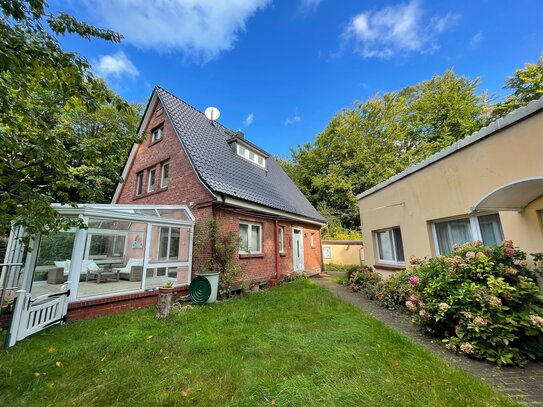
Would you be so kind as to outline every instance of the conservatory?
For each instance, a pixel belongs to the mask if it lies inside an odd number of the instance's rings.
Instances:
[[[175,286],[189,286],[191,279],[191,271],[194,218],[187,206],[143,205],[114,205],[82,204],[77,206],[53,205],[54,209],[64,217],[78,218],[83,227],[32,237],[29,251],[24,250],[19,239],[22,229],[12,231],[0,279],[4,309],[10,297],[15,299],[12,310],[10,334],[12,343],[64,318],[67,312],[68,303],[91,300],[97,300],[154,290],[170,281]],[[18,331],[15,339],[14,330]]]

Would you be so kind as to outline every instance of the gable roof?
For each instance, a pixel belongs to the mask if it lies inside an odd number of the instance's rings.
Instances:
[[[217,122],[210,122],[203,113],[160,87],[156,87],[154,91],[161,102],[195,171],[201,180],[212,192],[223,194],[307,218],[322,223],[326,223],[326,219],[316,210],[275,160],[274,158],[253,144],[244,139],[240,140],[252,146],[266,156],[266,169],[262,168],[239,156],[229,144],[233,138],[240,137],[237,133],[228,129]]]
[[[458,141],[446,148],[438,152],[417,164],[410,167],[356,196],[357,200],[360,200],[428,166],[447,157],[452,154],[498,132],[503,129],[543,109],[543,97],[532,101],[526,105],[517,109],[503,117],[494,121],[487,126]]]

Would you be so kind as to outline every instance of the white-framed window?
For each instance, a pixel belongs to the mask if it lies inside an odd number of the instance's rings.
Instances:
[[[310,243],[312,248],[316,247],[315,246],[314,237],[314,233],[311,233],[310,238]]]
[[[152,142],[156,142],[162,139],[163,135],[163,127],[158,127],[160,128],[157,128],[152,131]]]
[[[138,196],[142,194],[143,190],[143,180],[144,176],[143,172],[141,172],[137,174],[136,189],[136,195]]]
[[[156,173],[156,168],[153,168],[149,170],[148,183],[148,192],[150,192],[154,191],[155,187]]]
[[[501,244],[504,238],[501,222],[498,214],[490,214],[486,215],[477,215],[433,222],[433,230],[437,253],[442,256],[452,252],[454,245],[480,240],[486,245],[493,246],[497,246]]]
[[[169,182],[169,162],[166,162],[162,164],[161,175],[161,188],[165,188],[168,186]]]
[[[239,253],[242,254],[258,254],[262,253],[262,224],[258,223],[244,221],[240,221],[239,228],[239,238],[240,236]]]
[[[284,226],[280,226],[278,229],[278,243],[279,251],[280,253],[284,253]]]
[[[401,265],[405,264],[405,260],[403,246],[401,231],[399,227],[392,228],[376,231],[374,233],[376,243],[378,258],[380,263],[391,264],[397,264]]]
[[[246,159],[259,166],[264,167],[265,167],[265,161],[264,157],[260,155],[256,152],[245,147],[238,143],[237,146],[237,154]]]

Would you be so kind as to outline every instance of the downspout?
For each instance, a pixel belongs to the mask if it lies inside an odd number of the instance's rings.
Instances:
[[[278,220],[276,217],[275,222],[275,264],[276,278],[278,282],[280,278],[280,272],[279,263],[280,259],[279,248],[278,235],[279,235],[278,231],[279,229]]]

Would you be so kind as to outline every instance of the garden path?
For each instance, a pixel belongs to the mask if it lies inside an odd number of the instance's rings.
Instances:
[[[525,368],[511,367],[501,368],[486,362],[470,358],[463,355],[453,353],[444,348],[439,339],[433,339],[422,332],[412,323],[409,315],[396,311],[384,308],[375,302],[358,293],[351,292],[344,286],[336,283],[335,278],[345,273],[329,272],[315,276],[314,281],[320,286],[329,290],[343,300],[348,302],[389,326],[443,359],[452,366],[463,370],[485,381],[517,402],[531,406],[543,406],[543,363],[529,363]]]

